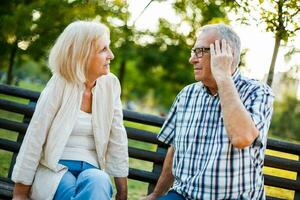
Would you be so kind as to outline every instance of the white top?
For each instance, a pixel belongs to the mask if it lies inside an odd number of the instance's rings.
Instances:
[[[73,129],[64,149],[61,159],[66,160],[73,160],[84,161],[94,166],[99,167],[97,160],[97,156],[96,151],[94,138],[92,126],[92,114],[80,110],[77,116],[77,118]]]

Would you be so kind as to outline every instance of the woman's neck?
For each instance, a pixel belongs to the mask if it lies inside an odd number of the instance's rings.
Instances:
[[[86,90],[90,90],[95,86],[96,82],[96,80],[86,80],[86,82],[84,83],[86,87]]]

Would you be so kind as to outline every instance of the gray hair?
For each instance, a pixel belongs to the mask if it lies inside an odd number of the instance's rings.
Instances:
[[[233,67],[237,67],[240,61],[241,47],[241,43],[240,38],[234,30],[229,26],[222,23],[218,23],[220,24],[214,24],[206,25],[200,28],[198,32],[198,34],[214,30],[216,33],[220,38],[221,39],[225,39],[229,44],[232,49],[233,53],[233,61],[232,65]]]

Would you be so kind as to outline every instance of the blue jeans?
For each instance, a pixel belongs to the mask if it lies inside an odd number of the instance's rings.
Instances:
[[[157,200],[185,200],[185,198],[181,195],[176,192],[177,191],[171,190],[166,194],[167,195],[158,198]]]
[[[90,200],[94,199],[109,200],[112,198],[113,190],[111,181],[109,175],[103,171],[83,161],[64,160],[60,160],[59,163],[68,167],[68,171],[64,174],[61,180],[54,196],[54,200],[85,200],[89,199]]]

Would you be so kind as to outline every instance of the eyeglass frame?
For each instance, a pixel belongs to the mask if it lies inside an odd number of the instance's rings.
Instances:
[[[197,48],[193,48],[191,49],[191,53],[192,57],[194,55],[196,55],[197,58],[202,58],[204,55],[204,53],[208,53],[210,52],[210,48],[206,47],[195,47]],[[200,50],[198,53],[197,50]]]

